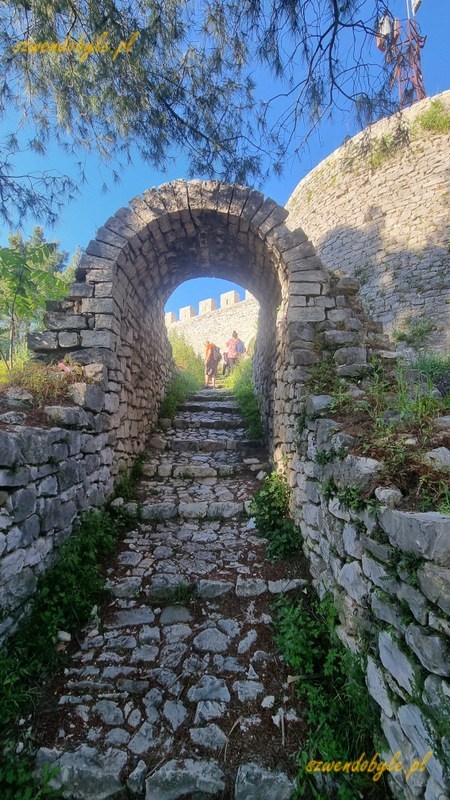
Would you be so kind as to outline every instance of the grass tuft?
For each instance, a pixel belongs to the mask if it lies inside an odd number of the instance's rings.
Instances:
[[[54,365],[45,365],[29,360],[15,366],[7,372],[1,385],[3,389],[14,387],[19,387],[30,392],[33,396],[33,405],[38,406],[47,405],[68,397],[70,385],[79,381],[85,381],[82,365],[70,364],[70,372],[66,372]]]
[[[440,98],[431,101],[429,107],[417,117],[416,121],[422,129],[435,133],[442,134],[448,133],[450,130],[450,113]]]
[[[245,421],[250,436],[255,439],[261,439],[263,436],[263,431],[261,419],[261,400],[254,392],[252,373],[253,367],[251,358],[247,358],[237,365],[229,377],[224,380],[224,386],[231,389],[235,397],[241,414]]]

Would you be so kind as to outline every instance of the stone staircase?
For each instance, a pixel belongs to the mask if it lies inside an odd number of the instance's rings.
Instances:
[[[291,575],[287,564],[272,565],[264,560],[265,542],[255,535],[248,513],[250,502],[267,469],[266,455],[259,442],[249,440],[237,408],[224,390],[204,391],[187,401],[172,422],[163,420],[164,434],[151,437],[143,476],[136,487],[137,503],[113,502],[135,512],[141,506],[139,520],[121,543],[115,562],[108,570],[108,587],[112,596],[84,631],[64,675],[51,686],[34,733],[39,741],[38,765],[59,765],[66,798],[78,800],[209,798],[232,800],[289,800],[294,792],[295,756],[301,745],[301,727],[292,686],[288,685],[286,668],[274,649],[270,606],[276,596],[306,582]]]

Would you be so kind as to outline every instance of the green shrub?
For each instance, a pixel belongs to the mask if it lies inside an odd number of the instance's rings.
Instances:
[[[260,399],[255,393],[253,385],[252,372],[252,359],[248,358],[237,365],[231,374],[224,382],[227,388],[231,388],[236,399],[240,412],[244,419],[250,436],[256,439],[262,438],[263,434],[260,409],[261,404]]]
[[[314,782],[305,769],[310,760],[337,761],[355,761],[361,754],[374,752],[373,736],[378,726],[378,714],[366,688],[363,665],[339,640],[336,633],[337,613],[332,601],[328,597],[320,602],[311,589],[292,600],[282,596],[274,604],[275,641],[289,668],[297,678],[297,691],[302,717],[307,724],[306,738],[298,755],[299,771],[297,781],[299,797],[305,792],[309,781]],[[375,785],[368,775],[346,775],[337,773],[332,776],[337,782],[334,797],[340,800],[355,800],[360,797],[386,797],[386,787],[382,779]]]
[[[428,336],[435,328],[435,327],[432,321],[423,316],[415,319],[411,316],[406,318],[403,324],[405,330],[394,330],[392,334],[394,341],[403,342],[411,346],[418,348],[423,346]]]
[[[177,368],[174,376],[167,387],[166,394],[160,406],[159,418],[173,418],[178,408],[187,398],[191,394],[197,391],[203,385],[204,377],[204,362],[195,352],[191,346],[179,335],[173,333],[168,336],[172,347],[173,357]]]
[[[251,513],[254,514],[257,529],[260,535],[268,539],[267,556],[270,560],[275,560],[298,554],[300,546],[300,532],[291,517],[289,509],[290,489],[285,479],[278,472],[274,472],[270,475],[265,477],[263,485],[256,493],[251,506]]]
[[[195,380],[200,387],[204,383],[204,362],[200,355],[197,355],[191,345],[182,337],[175,333],[170,333],[169,339],[172,349],[173,358],[176,366],[180,371],[189,375]]]
[[[187,398],[190,395],[199,389],[201,385],[194,377],[187,373],[177,371],[174,377],[170,382],[167,389],[166,395],[160,406],[159,414],[160,418],[173,418],[178,408]]]
[[[431,100],[429,107],[417,117],[416,121],[422,129],[436,133],[442,134],[450,132],[450,114],[448,110],[440,99]]]
[[[126,522],[104,511],[90,511],[85,514],[79,527],[60,548],[58,561],[39,577],[29,615],[21,621],[17,630],[0,652],[0,750],[2,757],[0,772],[0,797],[10,800],[32,800],[59,796],[46,787],[39,789],[32,775],[31,747],[26,748],[18,760],[15,750],[18,741],[23,741],[23,730],[17,727],[18,718],[30,715],[39,700],[44,682],[61,668],[67,657],[57,649],[59,630],[73,633],[90,618],[93,605],[101,599],[104,586],[103,563],[115,551],[119,535],[123,532]]]

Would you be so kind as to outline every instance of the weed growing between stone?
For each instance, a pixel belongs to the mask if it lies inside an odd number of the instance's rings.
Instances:
[[[40,697],[46,681],[60,670],[65,661],[64,646],[60,640],[59,632],[63,631],[72,635],[90,618],[94,605],[102,599],[105,583],[103,564],[115,551],[119,537],[127,527],[128,521],[124,515],[115,516],[105,511],[89,511],[85,515],[79,527],[60,548],[58,561],[40,576],[29,615],[21,621],[17,630],[0,653],[0,797],[4,800],[31,800],[60,797],[61,793],[54,793],[48,786],[48,776],[44,781],[44,786],[38,785],[32,775],[32,762],[33,744],[29,730],[29,721]]]
[[[249,358],[238,364],[229,377],[224,382],[224,386],[231,388],[236,399],[240,412],[246,423],[249,434],[253,439],[261,439],[263,435],[260,408],[260,399],[255,393],[253,385],[252,372],[253,368],[252,363],[252,359]]]
[[[360,487],[352,485],[348,485],[341,488],[337,487],[332,478],[328,478],[323,483],[321,487],[322,493],[325,499],[329,500],[334,498],[338,500],[343,510],[351,510],[357,512],[361,512],[365,510],[375,514],[380,505],[377,500],[367,497]]]
[[[450,490],[446,473],[424,460],[425,454],[440,444],[433,422],[434,418],[447,412],[450,407],[450,373],[448,357],[423,356],[416,362],[417,372],[402,366],[392,369],[373,359],[367,370],[371,372],[358,383],[367,395],[365,399],[355,401],[344,387],[342,381],[337,375],[332,353],[326,352],[323,358],[311,368],[308,386],[312,394],[328,394],[335,399],[327,413],[336,414],[356,440],[351,451],[379,460],[383,465],[382,477],[399,488],[405,497],[407,507],[417,508],[422,511],[450,512]],[[342,505],[357,511],[367,506],[367,498],[358,498],[349,486],[344,497],[331,484],[324,487],[329,497],[338,497]],[[317,462],[323,464],[327,462],[327,455],[318,453]],[[306,415],[299,426],[300,434],[306,422]]]
[[[406,318],[403,324],[403,330],[394,330],[392,335],[394,340],[398,342],[403,342],[411,346],[418,348],[423,346],[428,336],[435,328],[435,326],[432,321],[424,316],[416,317],[411,316]]]
[[[126,501],[131,500],[134,494],[135,484],[141,477],[143,473],[143,468],[145,463],[146,455],[142,454],[136,458],[130,471],[125,470],[119,473],[119,477],[114,488],[114,496],[123,498]]]
[[[317,800],[322,800],[331,796],[337,800],[356,800],[361,797],[382,799],[389,795],[384,780],[374,783],[369,776],[362,774],[349,775],[334,773],[327,785],[331,793],[322,793],[312,775],[305,770],[311,760],[346,762],[356,760],[364,753],[371,758],[375,751],[373,740],[378,730],[378,715],[374,704],[367,691],[361,659],[357,658],[341,643],[336,634],[337,612],[331,599],[318,600],[312,589],[305,590],[294,600],[281,596],[273,605],[276,644],[296,678],[296,693],[301,705],[301,713],[307,725],[306,739],[298,756],[299,770],[297,780],[298,798],[303,797],[308,786]]]
[[[276,472],[264,478],[263,486],[256,493],[251,506],[251,512],[254,516],[258,533],[268,539],[266,555],[269,560],[274,561],[298,554],[300,549],[300,532],[290,515],[289,504],[290,490],[285,478]]]

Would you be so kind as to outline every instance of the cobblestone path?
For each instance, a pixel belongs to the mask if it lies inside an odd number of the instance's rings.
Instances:
[[[267,468],[257,442],[249,441],[235,405],[225,391],[203,391],[183,407],[171,426],[150,441],[144,475],[136,490],[143,517],[122,542],[114,565],[107,570],[112,599],[98,611],[98,617],[83,631],[79,647],[64,675],[51,688],[37,732],[41,746],[37,763],[59,764],[68,799],[103,800],[110,798],[144,798],[150,800],[217,798],[236,800],[290,800],[295,772],[293,755],[299,748],[301,729],[285,667],[275,652],[270,611],[275,595],[301,585],[304,581],[290,576],[287,564],[273,566],[264,560],[265,542],[256,535],[245,511]]]

